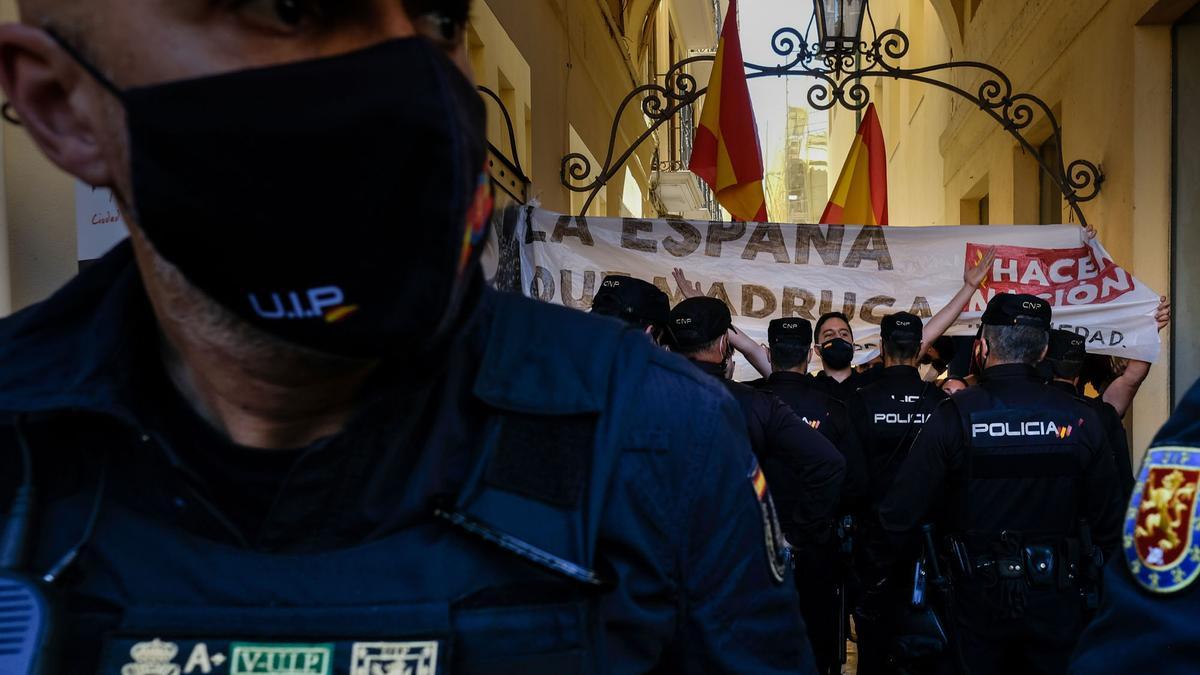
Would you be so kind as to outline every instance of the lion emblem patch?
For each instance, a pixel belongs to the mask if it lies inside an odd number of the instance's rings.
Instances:
[[[1200,546],[1197,541],[1200,530],[1200,521],[1197,517],[1197,493],[1200,488],[1200,449],[1177,447],[1158,447],[1150,449],[1144,462],[1126,514],[1123,541],[1126,562],[1133,577],[1146,590],[1156,593],[1172,593],[1188,587],[1200,573]]]

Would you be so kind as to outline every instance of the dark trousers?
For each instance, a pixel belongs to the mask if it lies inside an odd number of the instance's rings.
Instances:
[[[812,646],[819,674],[840,673],[841,665],[840,656],[842,645],[838,643],[839,628],[844,627],[846,619],[838,593],[840,579],[836,541],[826,544],[811,544],[796,550],[795,576],[802,616],[808,629],[808,637]]]
[[[956,588],[955,644],[960,670],[969,675],[998,675],[1012,673],[1024,675],[1058,675],[1066,673],[1071,654],[1086,623],[1086,618],[1077,592],[1052,589],[1028,589],[1025,596],[1025,606],[1019,618],[1008,618],[995,590],[965,583]]]

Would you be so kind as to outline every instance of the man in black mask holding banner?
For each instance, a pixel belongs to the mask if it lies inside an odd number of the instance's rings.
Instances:
[[[852,364],[856,349],[850,317],[840,312],[829,312],[818,318],[815,328],[816,345],[814,349],[822,361],[824,369],[816,375],[816,384],[820,390],[841,401],[847,401],[858,389],[874,382],[881,373],[882,369],[876,368],[861,374],[854,370]],[[953,298],[923,325],[921,340],[922,351],[945,333],[959,318],[971,297],[990,271],[995,258],[995,249],[991,248],[981,259],[967,269],[963,278],[963,284]]]
[[[0,80],[9,108],[50,160],[84,182],[113,189],[132,236],[53,297],[0,323],[0,626],[5,626],[0,673],[313,673],[813,672],[807,644],[777,638],[803,629],[740,413],[721,386],[620,323],[484,290],[477,260],[489,221],[484,109],[464,67],[467,0],[208,1],[23,0],[22,23],[0,25]]]

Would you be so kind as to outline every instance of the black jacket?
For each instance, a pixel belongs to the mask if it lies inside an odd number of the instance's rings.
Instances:
[[[750,383],[755,388],[772,393],[781,399],[805,422],[829,439],[842,454],[846,462],[846,475],[842,491],[842,510],[847,513],[855,511],[868,494],[867,463],[860,437],[851,423],[845,404],[816,388],[814,378],[806,374],[784,371],[773,373],[767,378]]]
[[[97,673],[102,642],[108,642],[104,672],[122,672],[134,645],[156,638],[181,649],[173,662],[178,672],[194,652],[179,634],[228,654],[212,640],[336,645],[339,672],[350,665],[350,640],[452,639],[445,670],[486,673],[516,663],[528,674],[611,669],[618,672],[815,672],[808,644],[778,636],[803,634],[794,587],[777,572],[763,507],[750,478],[758,464],[746,441],[740,412],[723,387],[620,323],[512,295],[481,292],[474,311],[437,356],[385,366],[344,431],[303,451],[275,481],[259,518],[235,518],[236,494],[261,483],[243,463],[239,475],[204,476],[194,462],[213,446],[158,411],[171,406],[158,353],[158,333],[128,243],[86,270],[52,298],[0,322],[0,515],[5,514],[22,471],[16,419],[32,453],[39,515],[28,572],[36,579],[80,541],[89,513],[99,514],[88,545],[56,585],[65,673]],[[436,514],[435,504],[486,524],[487,538]],[[578,589],[579,566],[601,570],[610,587]],[[98,510],[92,508],[100,484],[107,486]]]
[[[800,545],[812,537],[822,535],[836,514],[846,471],[846,461],[830,441],[803,421],[779,397],[744,384],[726,379],[722,365],[695,361],[695,365],[713,377],[719,378],[738,403],[745,417],[752,450],[759,458],[783,518],[784,528],[793,544]]]
[[[1125,429],[1120,417],[1115,408],[1101,399],[1079,395],[1077,389],[1071,383],[1060,381],[1052,381],[1050,385],[1073,395],[1094,409],[1100,416],[1107,437],[1112,446],[1118,477],[1122,487],[1122,497],[1127,498],[1132,491],[1135,483],[1133,472],[1131,454]]]
[[[924,423],[936,407],[946,396],[936,384],[924,382],[916,368],[909,366],[894,366],[882,370],[876,382],[859,389],[847,402],[850,421],[862,441],[867,467],[871,503],[876,506],[883,499]]]
[[[910,533],[931,518],[930,508],[941,494],[946,494],[946,513],[938,514],[945,531],[995,535],[1003,531],[1077,534],[1077,518],[1086,518],[1092,529],[1093,541],[1110,557],[1119,544],[1122,506],[1112,451],[1095,410],[1074,397],[1044,384],[1029,366],[1014,364],[988,368],[981,383],[942,402],[919,434],[879,510],[879,521],[893,543],[885,549],[895,552],[895,538]],[[889,556],[874,548],[873,556],[877,565],[890,564]]]

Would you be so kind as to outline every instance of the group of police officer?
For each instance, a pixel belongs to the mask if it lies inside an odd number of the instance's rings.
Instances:
[[[822,316],[815,329],[827,339],[813,350],[814,326],[804,318],[775,319],[768,328],[769,376],[746,384],[732,381],[731,359],[738,344],[745,344],[722,300],[692,296],[671,309],[666,294],[650,283],[624,276],[609,276],[602,283],[592,310],[631,322],[723,383],[744,412],[752,449],[761,461],[795,559],[795,581],[819,672],[838,673],[845,658],[847,617],[853,616],[860,673],[966,673],[1065,672],[1082,631],[1098,607],[1102,565],[1119,551],[1123,501],[1134,487],[1129,452],[1119,417],[1109,404],[1082,396],[1078,377],[1086,355],[1083,340],[1073,333],[1051,329],[1051,305],[1034,296],[1000,294],[988,304],[976,342],[985,367],[977,384],[951,397],[917,369],[925,350],[922,319],[905,311],[885,317],[881,327],[882,365],[841,378],[808,375],[814,350],[837,371],[848,367],[854,345],[845,316]]]

